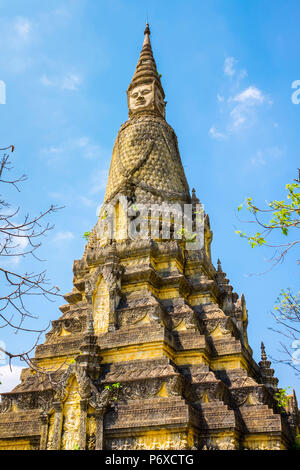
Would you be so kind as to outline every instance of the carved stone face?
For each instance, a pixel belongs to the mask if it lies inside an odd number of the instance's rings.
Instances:
[[[129,102],[129,107],[132,112],[138,111],[149,108],[152,102],[153,96],[153,88],[152,90],[153,85],[151,84],[143,84],[137,86],[130,91]]]

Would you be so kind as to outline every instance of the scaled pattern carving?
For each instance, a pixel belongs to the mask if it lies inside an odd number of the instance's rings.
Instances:
[[[176,137],[172,128],[161,118],[154,116],[138,116],[131,119],[122,125],[115,143],[105,198],[105,202],[109,202],[121,189],[125,185],[133,184],[147,194],[145,202],[151,202],[151,196],[160,201],[163,195],[165,200],[172,199],[177,199],[185,201],[189,198],[189,190],[182,165],[178,150]]]

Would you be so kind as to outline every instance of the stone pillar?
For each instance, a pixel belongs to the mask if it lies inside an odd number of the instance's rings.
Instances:
[[[100,410],[96,410],[96,416],[95,414],[96,420],[96,435],[95,450],[103,450],[103,444],[104,446],[103,437],[103,428],[104,414],[104,410],[102,409],[98,409]]]
[[[87,417],[87,403],[88,405],[87,399],[83,399],[81,400],[80,401],[80,418],[79,439],[79,446],[80,450],[85,450],[86,448],[86,441],[87,435],[86,437]]]
[[[54,424],[53,441],[53,449],[51,450],[59,450],[60,446],[61,435],[62,427],[62,403],[60,402],[54,402],[53,405],[55,412]]]
[[[115,331],[116,327],[115,308],[116,301],[115,298],[115,292],[109,292],[109,322],[108,331]]]
[[[41,412],[40,419],[41,417],[41,429],[40,446],[40,450],[45,450],[47,449],[47,445],[48,427],[48,416],[46,412]]]

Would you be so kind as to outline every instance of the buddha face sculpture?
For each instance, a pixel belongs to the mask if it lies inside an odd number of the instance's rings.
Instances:
[[[128,91],[128,99],[129,115],[143,111],[150,110],[155,111],[153,110],[159,111],[160,114],[164,116],[164,107],[165,105],[162,94],[158,87],[153,83],[144,83],[146,84],[141,84],[134,87]]]
[[[153,101],[153,84],[142,84],[135,87],[130,91],[129,100],[129,107],[132,112],[139,111],[145,109],[149,109]]]

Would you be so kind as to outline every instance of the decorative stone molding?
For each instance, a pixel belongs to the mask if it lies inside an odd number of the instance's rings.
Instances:
[[[233,400],[236,407],[252,406],[258,405],[269,404],[271,407],[273,401],[265,386],[256,384],[252,386],[247,386],[240,388],[231,388],[230,391]]]
[[[2,399],[0,403],[0,413],[6,413],[11,410],[13,401],[12,398],[6,395],[2,395]]]
[[[63,318],[53,321],[52,322],[52,330],[46,334],[47,343],[55,342],[60,335],[67,334],[74,334],[82,332],[85,328],[86,324],[86,316],[75,316],[68,318]]]
[[[235,436],[224,436],[226,437],[222,437],[210,438],[204,441],[200,446],[200,450],[231,450],[235,450],[239,449],[239,445],[237,440]]]
[[[119,259],[116,253],[115,244],[107,250],[107,257],[105,263],[94,269],[87,278],[85,284],[85,294],[89,307],[90,313],[93,308],[93,298],[100,276],[102,276],[105,282],[109,295],[108,318],[108,330],[110,331],[115,329],[116,324],[115,311],[121,297],[121,277],[124,271],[123,267],[120,264]]]
[[[186,450],[194,447],[195,444],[189,445],[188,438],[187,434],[183,433],[167,433],[161,436],[159,435],[153,435],[145,436],[120,438],[106,439],[105,442],[105,449],[110,450]]]
[[[190,397],[192,401],[196,404],[200,405],[203,403],[207,403],[219,401],[223,401],[227,402],[228,400],[227,394],[227,390],[223,382],[214,380],[216,381],[211,381],[196,383],[192,384]]]

